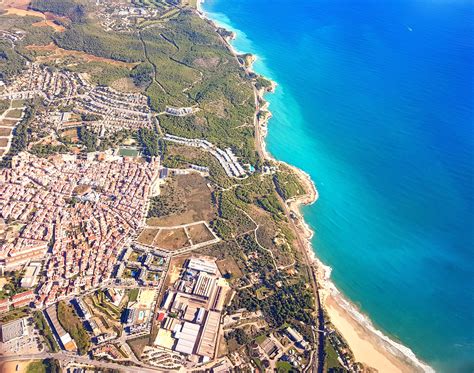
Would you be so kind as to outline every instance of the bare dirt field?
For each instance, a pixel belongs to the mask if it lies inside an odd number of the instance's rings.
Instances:
[[[122,92],[141,92],[142,90],[136,86],[131,78],[121,78],[111,83],[111,88],[115,89]]]
[[[26,373],[28,370],[28,365],[33,361],[29,360],[31,361],[13,361],[0,363],[0,373],[9,373],[13,372],[22,373]]]
[[[159,229],[151,229],[145,228],[140,234],[138,238],[137,239],[138,242],[145,245],[152,245],[155,238],[159,231]]]
[[[0,126],[6,126],[13,127],[15,126],[17,122],[16,120],[12,120],[4,119],[5,120],[0,121]]]
[[[65,30],[65,28],[61,25],[58,24],[53,21],[49,20],[46,19],[46,20],[41,21],[31,24],[35,27],[52,27],[55,31],[60,32],[64,32]]]
[[[4,9],[12,7],[11,8],[23,9],[26,10],[31,2],[31,0],[0,0],[0,8],[4,8]]]
[[[78,129],[76,126],[75,128],[71,128],[67,129],[62,132],[61,131],[61,136],[65,138],[70,141],[75,143],[79,141],[78,133]]]
[[[0,128],[0,136],[9,136],[12,130],[11,128]]]
[[[186,254],[180,256],[172,257],[169,265],[169,269],[163,283],[162,289],[167,289],[171,286],[178,280],[183,266],[185,262],[192,254]],[[160,294],[159,300],[158,304],[160,304],[163,298],[162,295],[164,294]]]
[[[163,249],[172,251],[180,249],[189,246],[189,242],[185,232],[183,228],[179,228],[175,229],[171,229],[161,230],[156,238],[153,245]]]
[[[243,274],[239,267],[235,261],[232,257],[228,257],[228,258],[220,260],[216,262],[218,268],[222,275],[229,274],[233,277],[239,278],[243,276]]]
[[[8,143],[8,139],[6,138],[0,138],[0,147],[4,148],[5,147],[6,147]]]
[[[6,278],[2,277],[0,277],[0,290],[2,290],[4,286],[4,285],[8,283],[8,280]]]
[[[13,100],[11,103],[11,107],[14,108],[19,108],[23,106],[24,106],[25,102],[25,100]]]
[[[214,238],[213,234],[212,234],[204,223],[200,224],[198,224],[187,227],[188,232],[193,243],[193,244],[197,244],[208,241],[213,240]]]
[[[169,227],[177,225],[187,224],[203,220],[208,222],[216,217],[216,210],[212,202],[211,195],[211,191],[207,185],[207,179],[196,173],[186,175],[179,175],[168,181],[168,183],[162,187],[160,198],[164,200],[169,207],[169,211],[180,211],[177,213],[172,212],[168,215],[160,217],[155,217],[148,219],[147,224],[154,226],[162,226]]]
[[[51,52],[46,56],[37,57],[37,62],[45,62],[57,59],[71,56],[77,58],[84,60],[86,62],[94,62],[105,63],[116,66],[121,67],[125,67],[131,69],[139,63],[128,63],[111,59],[95,56],[81,51],[67,50],[61,48],[52,43],[51,43],[47,45],[32,45],[26,46],[26,49],[45,52]]]
[[[29,0],[25,1],[16,0],[12,1],[7,0],[0,4],[0,8],[5,10],[7,15],[15,15],[23,17],[28,16],[37,17],[43,20],[36,22],[31,25],[38,27],[51,27],[57,32],[62,32],[66,29],[61,25],[55,22],[55,20],[61,21],[65,21],[69,20],[65,17],[61,17],[52,13],[44,13],[28,9],[28,6],[30,2]]]
[[[5,117],[11,118],[15,118],[19,119],[21,117],[23,110],[21,109],[10,109],[5,115]]]

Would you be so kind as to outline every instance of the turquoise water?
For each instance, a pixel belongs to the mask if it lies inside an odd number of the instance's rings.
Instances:
[[[269,125],[268,148],[274,156],[297,166],[310,173],[320,192],[318,203],[304,209],[305,218],[316,232],[313,242],[318,257],[333,268],[332,277],[337,286],[370,317],[378,328],[410,348],[422,359],[439,371],[452,372],[472,372],[474,368],[473,272],[474,217],[473,184],[474,166],[473,75],[474,5],[473,1],[375,1],[207,0],[203,7],[213,18],[237,30],[239,35],[233,44],[238,50],[253,52],[259,56],[255,69],[275,80],[279,85],[275,94],[267,96],[274,116]]]

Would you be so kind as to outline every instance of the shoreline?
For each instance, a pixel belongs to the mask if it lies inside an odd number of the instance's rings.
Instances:
[[[280,164],[284,164],[293,170],[302,183],[305,189],[305,194],[285,201],[288,207],[297,217],[296,227],[303,240],[307,256],[310,260],[318,282],[318,290],[323,307],[329,316],[330,321],[347,342],[357,362],[361,362],[381,372],[400,372],[404,373],[419,372],[434,372],[433,368],[418,359],[411,349],[392,339],[374,326],[370,318],[359,310],[357,306],[344,296],[330,279],[331,268],[320,261],[316,255],[311,242],[314,232],[304,219],[304,215],[301,211],[302,206],[314,204],[318,199],[319,195],[315,184],[308,173],[292,165],[277,159],[267,151],[265,139],[268,122],[272,115],[268,108],[270,103],[264,99],[265,93],[271,93],[278,84],[272,81],[272,90],[261,89],[258,92],[255,88],[256,114],[261,110],[266,110],[269,114],[263,121],[259,121],[255,114],[256,126],[256,141],[264,159]],[[203,0],[197,0],[196,6],[199,15],[211,22],[216,28],[220,27],[202,8]],[[236,58],[244,52],[236,50],[231,44],[232,38],[221,37]],[[246,71],[260,75],[252,70],[252,66],[248,67],[242,66]],[[257,103],[263,102],[262,107]],[[254,62],[257,56],[254,55]]]

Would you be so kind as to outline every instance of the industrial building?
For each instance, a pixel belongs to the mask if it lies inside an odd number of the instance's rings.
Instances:
[[[225,279],[221,277],[214,259],[192,257],[186,262],[180,277],[166,293],[161,304],[161,327],[155,340],[155,345],[166,349],[170,349],[188,356],[194,355],[193,359],[199,359],[204,362],[214,358],[216,350],[220,326],[221,314],[230,288]],[[172,313],[174,317],[164,317],[168,313]]]
[[[20,319],[1,324],[0,327],[0,334],[1,342],[5,343],[20,337],[28,335],[28,330],[26,320],[25,318]]]
[[[68,351],[76,351],[77,347],[74,341],[71,337],[69,333],[66,332],[59,322],[57,318],[57,312],[56,305],[52,305],[45,310],[45,314],[48,321],[52,330],[56,337],[59,341],[62,348]]]

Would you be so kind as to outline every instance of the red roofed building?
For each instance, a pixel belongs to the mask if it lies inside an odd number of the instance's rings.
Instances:
[[[35,297],[34,293],[31,289],[30,291],[26,291],[15,295],[11,297],[11,301],[13,305],[13,307],[18,308],[28,305],[33,301]]]
[[[3,299],[5,300],[0,300],[0,314],[5,313],[9,311],[9,300],[7,299]]]
[[[157,321],[159,322],[163,321],[165,317],[165,313],[161,312],[159,313],[158,314]]]

